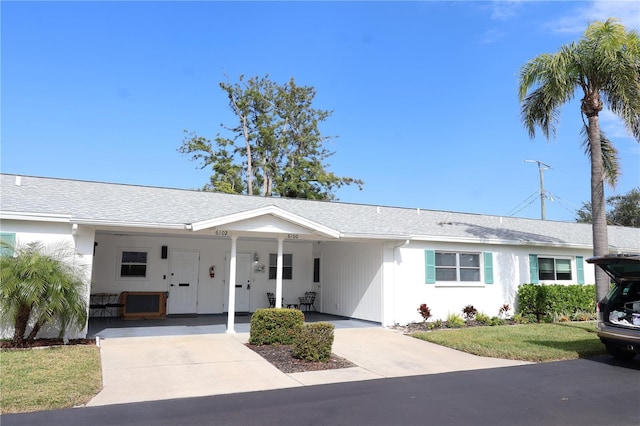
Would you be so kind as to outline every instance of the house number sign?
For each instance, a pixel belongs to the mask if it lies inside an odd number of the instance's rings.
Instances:
[[[225,230],[216,230],[215,233],[216,236],[227,236],[229,235],[229,231]]]
[[[288,234],[288,237],[286,238],[295,240],[299,239],[299,234]]]

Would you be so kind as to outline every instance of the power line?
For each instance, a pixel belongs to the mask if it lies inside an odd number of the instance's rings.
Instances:
[[[537,190],[529,196],[506,214],[506,216],[513,216],[523,210],[530,205],[537,199],[538,194]]]

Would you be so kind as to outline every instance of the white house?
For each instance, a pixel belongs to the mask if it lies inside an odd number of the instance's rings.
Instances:
[[[416,308],[422,303],[429,305],[435,318],[443,318],[469,304],[493,316],[503,304],[514,305],[517,288],[523,282],[581,284],[594,282],[594,267],[584,262],[592,253],[591,225],[394,207],[224,194],[198,191],[1,174],[0,223],[3,239],[20,245],[35,240],[54,243],[63,241],[73,246],[79,260],[88,270],[87,294],[133,292],[166,292],[166,314],[201,314],[228,313],[228,332],[234,332],[235,313],[268,307],[267,291],[275,293],[277,306],[294,302],[307,291],[316,291],[315,308],[321,312],[378,322],[386,326],[421,320]],[[609,227],[610,252],[640,252],[640,228]]]

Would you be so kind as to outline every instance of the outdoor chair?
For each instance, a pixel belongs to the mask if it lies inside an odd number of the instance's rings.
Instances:
[[[314,305],[316,294],[316,292],[305,292],[305,296],[301,297],[299,297],[299,301],[300,309],[306,308],[307,312],[311,310],[316,311],[316,309]]]
[[[274,293],[270,292],[267,292],[267,295],[269,303],[269,307],[271,308],[275,308],[275,303],[276,305],[275,298],[275,297]]]

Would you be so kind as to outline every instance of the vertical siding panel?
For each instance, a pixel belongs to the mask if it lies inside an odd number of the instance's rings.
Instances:
[[[322,308],[326,312],[374,321],[381,321],[382,315],[381,311],[382,257],[382,244],[374,243],[356,243],[343,242],[339,243],[324,243],[323,248],[324,269],[323,286],[323,299],[326,295],[326,304]]]

